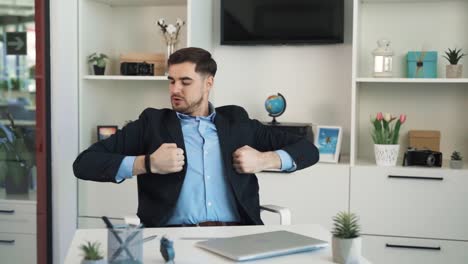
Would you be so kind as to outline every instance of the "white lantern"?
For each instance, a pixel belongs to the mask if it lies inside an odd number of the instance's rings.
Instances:
[[[376,77],[392,77],[392,64],[393,52],[389,46],[390,46],[390,41],[388,40],[383,39],[378,41],[377,40],[378,47],[372,53],[374,57],[374,65],[373,76]]]

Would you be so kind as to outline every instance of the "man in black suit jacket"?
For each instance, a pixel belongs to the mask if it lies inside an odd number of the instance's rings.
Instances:
[[[96,143],[80,154],[75,161],[73,167],[75,175],[80,179],[104,182],[122,182],[116,177],[120,172],[127,158],[131,156],[131,173],[125,179],[137,174],[139,206],[137,214],[145,226],[150,227],[173,225],[174,214],[192,210],[194,206],[184,207],[180,203],[198,206],[194,201],[180,201],[182,192],[190,192],[182,187],[189,184],[187,176],[198,173],[193,171],[195,156],[187,160],[185,143],[191,135],[181,128],[182,118],[196,118],[211,117],[214,133],[220,141],[214,145],[219,149],[214,160],[219,160],[220,175],[216,175],[225,184],[225,188],[215,188],[220,197],[228,197],[227,202],[231,201],[231,209],[235,224],[261,224],[259,199],[257,178],[254,173],[267,169],[281,169],[283,160],[276,150],[284,151],[294,163],[292,170],[298,170],[312,165],[318,161],[318,151],[314,144],[303,138],[272,129],[249,117],[245,110],[238,106],[225,106],[214,109],[208,101],[209,93],[213,86],[217,66],[210,53],[198,48],[185,48],[177,51],[168,59],[171,101],[173,110],[146,108],[136,121],[130,123],[109,138]],[[192,192],[206,192],[205,186],[190,186]],[[223,225],[233,223],[206,222],[210,224]],[[204,148],[207,142],[203,141],[197,148]],[[203,224],[207,219],[197,219]],[[217,164],[205,164],[202,166],[214,166]],[[181,225],[195,223],[176,223]]]

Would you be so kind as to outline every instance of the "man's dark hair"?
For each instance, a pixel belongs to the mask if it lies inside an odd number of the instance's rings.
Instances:
[[[216,73],[217,69],[217,65],[215,61],[209,52],[204,49],[193,47],[186,48],[180,49],[175,52],[171,54],[168,60],[168,67],[172,65],[187,62],[191,62],[195,64],[195,72],[203,74],[208,74],[214,77]]]

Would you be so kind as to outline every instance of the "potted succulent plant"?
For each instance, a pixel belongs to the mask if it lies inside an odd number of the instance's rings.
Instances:
[[[461,169],[463,166],[463,158],[460,153],[461,152],[455,151],[454,151],[451,156],[450,165],[451,168],[454,169]]]
[[[107,55],[106,55],[102,53],[97,53],[95,52],[88,56],[88,62],[92,64],[93,66],[95,76],[96,75],[104,75],[106,64],[108,59]]]
[[[333,235],[332,240],[332,249],[333,261],[341,264],[348,263],[359,263],[361,255],[362,240],[360,236],[360,227],[358,223],[358,218],[355,214],[351,213],[344,212],[340,212],[333,218],[334,226],[332,232]]]
[[[446,65],[446,77],[449,78],[461,78],[462,76],[463,69],[463,65],[458,64],[461,58],[462,58],[466,55],[462,53],[461,54],[461,49],[456,50],[456,48],[452,50],[450,48],[445,52],[446,56],[442,56],[449,61],[450,65]]]
[[[83,254],[83,259],[81,263],[82,264],[105,264],[106,262],[101,251],[100,250],[100,243],[96,241],[97,242],[93,242],[87,241],[87,242],[79,246]]]

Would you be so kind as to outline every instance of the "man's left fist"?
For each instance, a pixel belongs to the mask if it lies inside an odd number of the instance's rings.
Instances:
[[[255,173],[263,170],[262,153],[251,147],[246,145],[236,150],[232,155],[233,159],[233,166],[238,173]]]
[[[279,156],[276,152],[270,151],[265,152],[261,152],[247,145],[246,145],[236,150],[233,154],[233,166],[238,173],[256,173],[266,169],[279,169],[281,166],[281,160]]]

